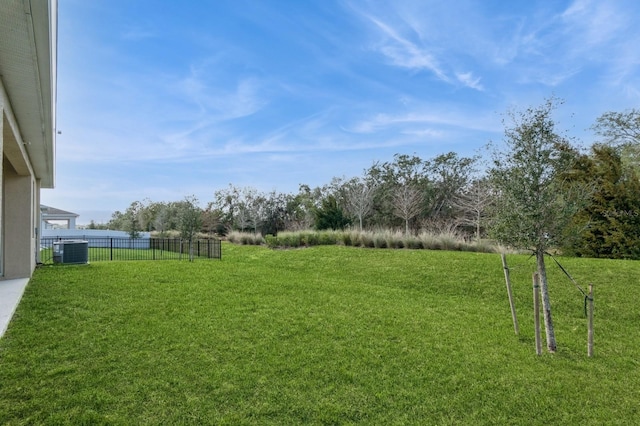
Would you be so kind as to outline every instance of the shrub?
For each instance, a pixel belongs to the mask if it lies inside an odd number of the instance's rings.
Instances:
[[[321,245],[335,245],[338,241],[338,234],[339,233],[327,231],[319,233],[319,239],[318,243]]]
[[[278,239],[280,242],[280,246],[287,247],[296,248],[301,246],[301,240],[300,233],[290,232],[283,232],[279,234]]]
[[[300,239],[301,245],[310,246],[314,246],[319,244],[319,236],[317,232],[313,232],[309,231],[310,232],[301,232],[300,235]]]
[[[269,248],[274,248],[279,246],[279,242],[277,237],[273,235],[269,234],[264,237],[266,243]]]

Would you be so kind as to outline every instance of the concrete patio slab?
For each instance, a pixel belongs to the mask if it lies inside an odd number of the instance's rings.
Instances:
[[[20,301],[29,280],[28,278],[24,278],[18,279],[0,281],[0,337],[2,337],[7,329],[9,323]]]

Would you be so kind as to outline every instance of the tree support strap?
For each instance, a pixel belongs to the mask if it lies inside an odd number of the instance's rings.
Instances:
[[[545,252],[545,254],[551,257],[558,266],[582,294],[584,297],[584,308],[585,318],[587,315],[587,305],[588,301],[593,300],[578,284],[575,280],[566,270],[553,255],[547,252]]]

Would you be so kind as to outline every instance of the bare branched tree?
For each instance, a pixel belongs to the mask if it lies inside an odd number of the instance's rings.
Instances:
[[[604,143],[618,149],[622,156],[624,164],[630,167],[637,172],[640,172],[640,110],[634,109],[621,112],[609,112],[602,114],[591,128],[595,133],[603,138]]]
[[[394,207],[394,214],[405,221],[405,234],[409,235],[409,222],[422,211],[423,199],[422,193],[416,188],[408,184],[397,187],[396,191],[392,194],[392,198]]]
[[[473,227],[475,231],[475,237],[477,241],[480,241],[482,229],[488,212],[487,211],[495,199],[495,192],[488,181],[485,179],[476,179],[463,192],[455,196],[453,201],[453,205],[462,212],[458,219],[460,225]]]
[[[350,215],[358,219],[360,232],[363,230],[363,220],[372,210],[376,185],[361,178],[353,178],[344,185],[345,209]]]

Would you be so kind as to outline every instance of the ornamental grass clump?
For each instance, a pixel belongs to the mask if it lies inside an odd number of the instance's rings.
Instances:
[[[265,244],[271,248],[286,248],[309,247],[321,245],[340,245],[356,247],[375,248],[409,249],[416,250],[424,249],[433,250],[465,251],[494,253],[498,251],[493,242],[488,240],[477,242],[466,241],[463,235],[451,230],[442,232],[424,231],[417,235],[407,235],[403,232],[390,230],[362,231],[352,229],[341,231],[314,231],[280,232],[277,236],[269,235],[264,237],[250,233],[231,232],[227,237],[228,241],[236,244],[249,245],[253,244],[258,245]]]
[[[319,233],[319,245],[336,245],[340,239],[339,237],[341,233],[340,231],[323,231]]]

